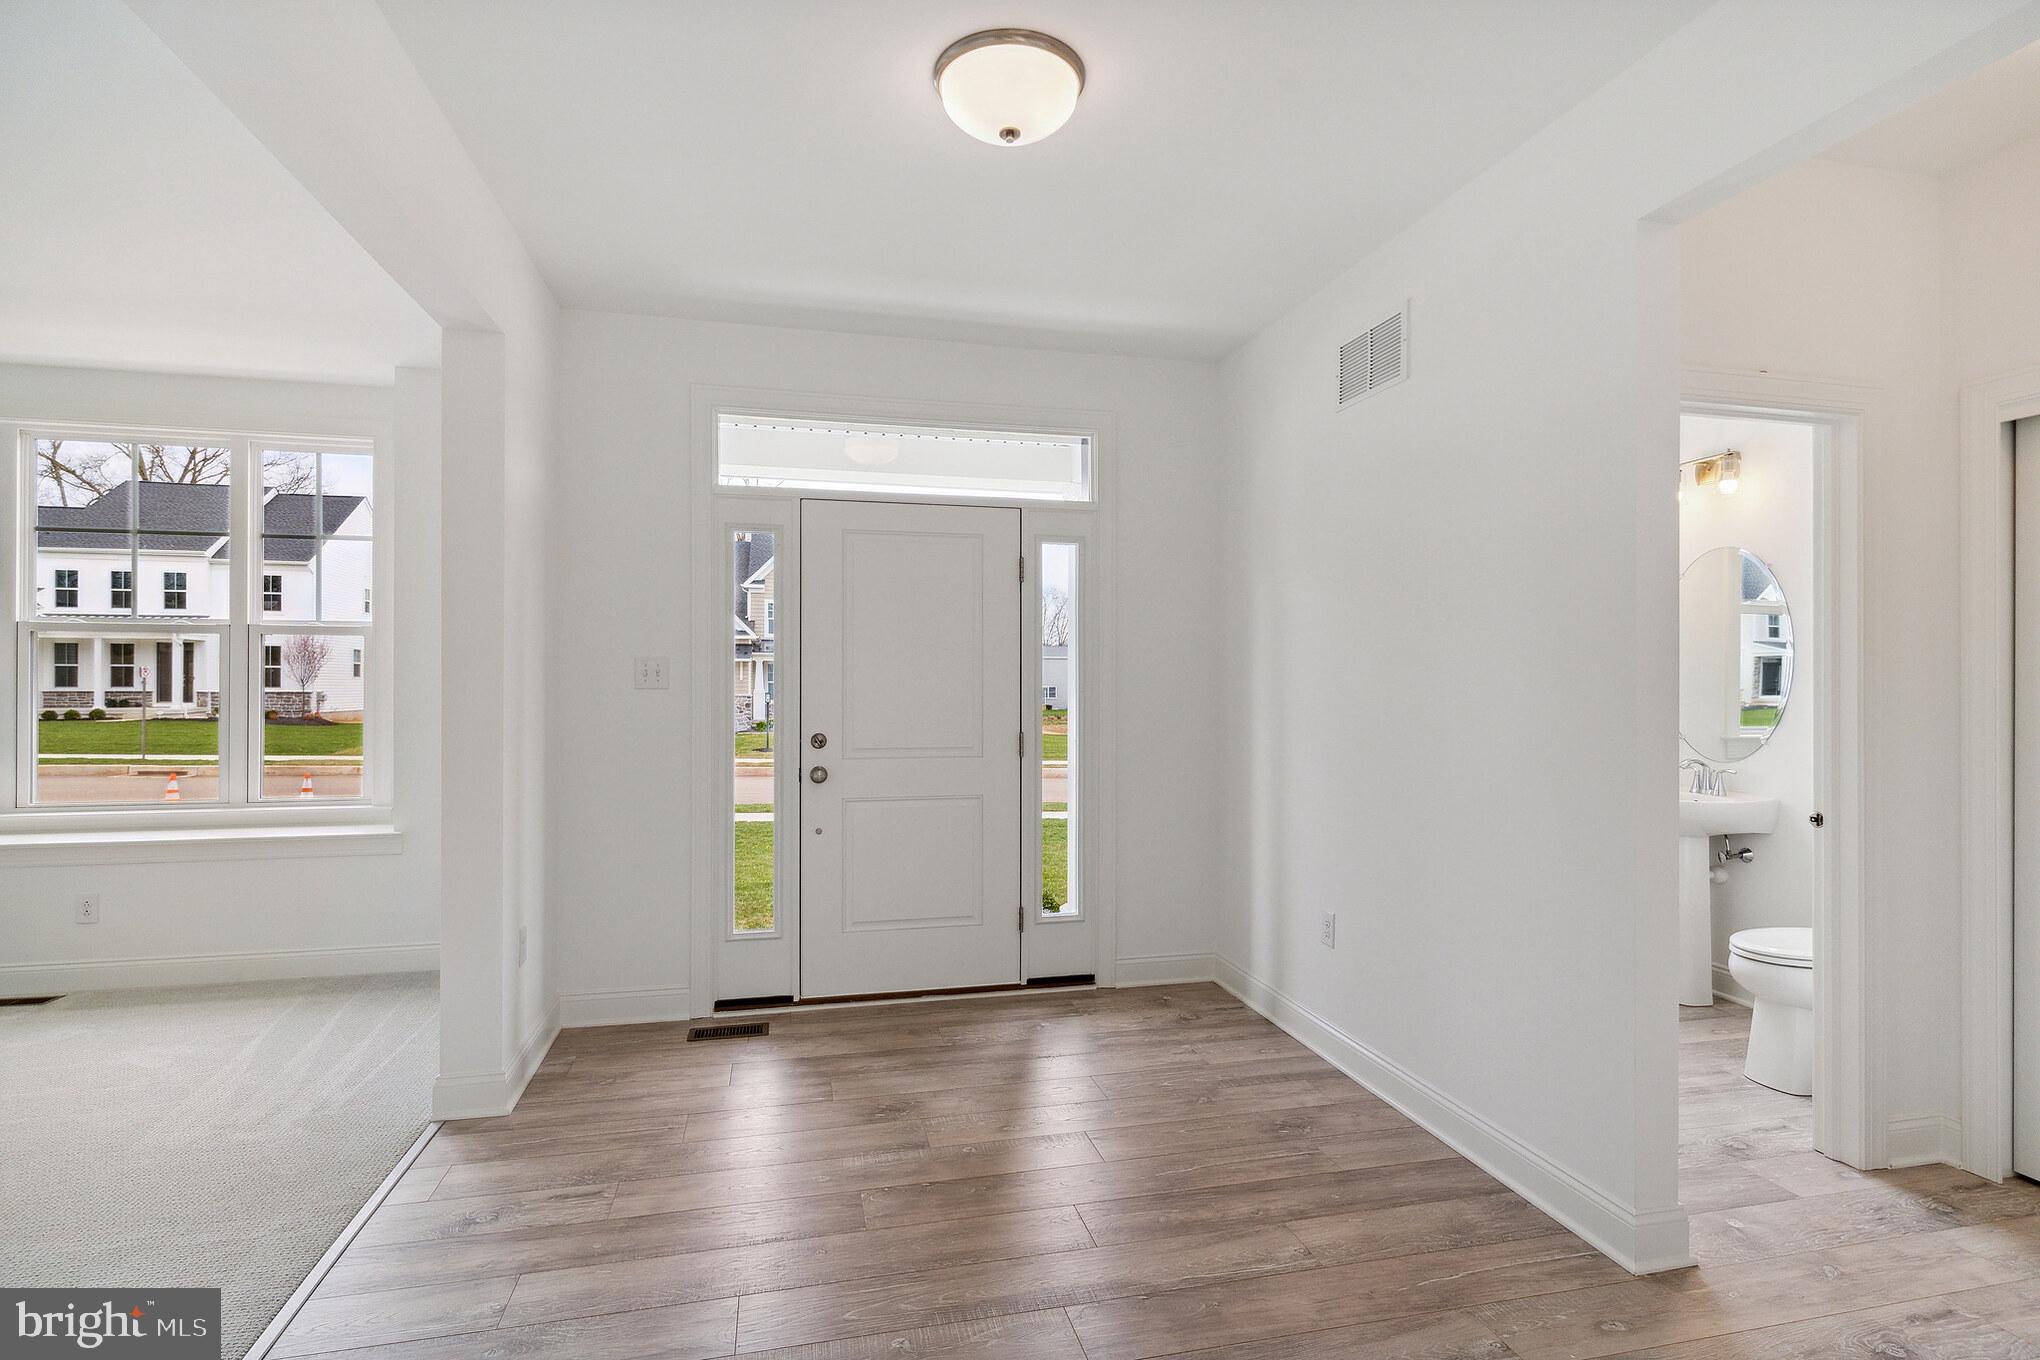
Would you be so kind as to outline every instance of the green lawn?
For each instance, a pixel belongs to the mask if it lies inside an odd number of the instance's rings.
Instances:
[[[1066,761],[1068,757],[1068,736],[1066,731],[1043,731],[1041,738],[1041,758],[1045,761]]]
[[[767,745],[778,734],[770,732],[746,731],[734,733],[734,755],[739,756],[760,756],[774,752],[778,749],[776,744]]]
[[[1781,711],[1781,707],[1768,705],[1747,705],[1742,708],[1741,723],[1742,728],[1760,728],[1776,727]]]
[[[54,720],[38,720],[38,753],[46,755],[132,755],[141,753],[142,723],[131,720]],[[294,756],[362,754],[362,724],[302,725],[266,724],[265,754]],[[219,750],[218,722],[211,719],[154,719],[147,723],[148,750],[151,755],[216,755]]]
[[[773,923],[773,822],[739,822],[734,825],[735,923],[739,930],[770,929]],[[1068,902],[1067,877],[1067,821],[1044,819],[1042,830],[1043,862],[1043,910],[1058,911]]]
[[[735,923],[738,930],[760,930],[773,928],[773,839],[775,822],[735,822]]]
[[[1042,825],[1042,856],[1043,910],[1058,913],[1068,902],[1068,864],[1068,821],[1044,819]]]

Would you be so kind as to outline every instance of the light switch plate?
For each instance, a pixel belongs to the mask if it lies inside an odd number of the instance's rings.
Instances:
[[[663,656],[634,657],[633,685],[638,690],[664,690],[670,688],[670,658]]]

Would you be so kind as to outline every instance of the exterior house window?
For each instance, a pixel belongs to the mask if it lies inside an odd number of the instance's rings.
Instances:
[[[1766,615],[1766,636],[1770,639],[1780,639],[1782,635],[1782,616],[1775,614]]]
[[[372,616],[372,588],[364,587],[362,591],[362,616],[367,617]]]
[[[145,819],[155,805],[205,802],[246,809],[267,799],[361,801],[388,786],[370,779],[372,738],[379,722],[365,670],[376,643],[366,610],[374,561],[374,450],[348,438],[278,449],[259,437],[132,436],[24,431],[14,469],[34,491],[12,500],[16,571],[40,588],[4,602],[29,659],[13,716],[27,739],[16,744],[20,799],[0,793],[0,824],[15,812],[92,805]],[[140,762],[79,765],[61,758],[76,746],[41,730],[43,712],[85,707],[85,698],[109,708],[149,705],[148,751],[176,754],[182,789],[168,770]],[[130,736],[108,728],[86,750],[125,754]],[[237,554],[259,591],[221,589],[235,575]],[[106,594],[84,598],[84,575],[105,583]],[[255,715],[239,709],[240,695],[250,693]],[[256,740],[244,743],[224,739],[244,729]],[[241,494],[256,479],[260,494]]]
[[[775,632],[775,602],[769,600],[764,603],[764,632],[767,637],[773,636]]]
[[[1758,691],[1760,697],[1775,698],[1782,694],[1782,679],[1783,663],[1781,658],[1763,658],[1759,660]]]
[[[1042,688],[1042,698],[1045,705],[1051,705],[1057,696],[1057,686],[1045,684]]]

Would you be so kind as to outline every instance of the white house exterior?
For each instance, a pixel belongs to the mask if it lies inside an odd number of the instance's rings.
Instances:
[[[147,700],[153,710],[198,713],[217,711],[221,687],[218,635],[203,626],[228,617],[228,487],[167,482],[120,483],[85,506],[38,506],[35,592],[39,617],[33,675],[41,710],[133,709]],[[359,540],[322,539],[313,495],[271,493],[264,503],[263,617],[280,622],[363,622],[372,610],[367,501],[360,496],[324,496],[325,535],[360,534]],[[264,639],[262,666],[263,709],[285,715],[359,713],[363,707],[365,665],[359,637],[321,635],[329,653],[308,685],[291,667],[288,634]],[[108,632],[95,623],[156,624],[149,631]],[[130,487],[142,487],[140,512],[130,521]]]
[[[733,624],[735,667],[733,682],[736,731],[746,731],[775,717],[776,686],[774,644],[777,625],[775,594],[775,538],[767,532],[740,533],[733,542],[735,591]]]
[[[1069,708],[1072,694],[1071,684],[1070,649],[1068,645],[1043,644],[1041,660],[1041,704],[1046,709],[1065,710]]]

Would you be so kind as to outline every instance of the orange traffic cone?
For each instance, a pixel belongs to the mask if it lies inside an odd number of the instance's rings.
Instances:
[[[163,801],[181,801],[181,794],[179,788],[179,777],[177,772],[171,771],[168,775],[166,787],[163,797]]]
[[[315,797],[311,774],[307,771],[303,777],[299,794],[300,798],[307,799]]]

